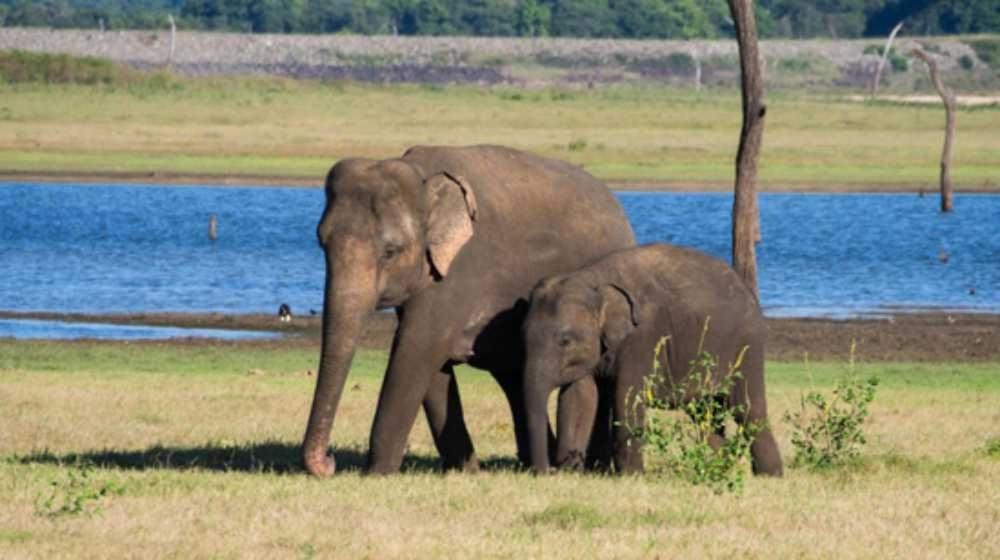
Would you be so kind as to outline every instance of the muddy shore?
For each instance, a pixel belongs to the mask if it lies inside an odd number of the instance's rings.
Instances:
[[[776,361],[829,360],[839,361],[849,359],[852,340],[855,344],[855,360],[869,361],[968,362],[1000,361],[1000,314],[915,313],[894,315],[890,318],[825,319],[768,318],[768,358]],[[169,313],[118,315],[97,315],[0,312],[0,318],[36,319],[177,327],[266,330],[284,333],[289,336],[274,340],[228,342],[216,340],[187,338],[156,342],[132,342],[128,344],[209,345],[249,345],[257,347],[319,347],[320,318],[316,316],[296,316],[291,323],[283,323],[271,315],[176,314]],[[362,340],[362,346],[369,349],[388,350],[396,324],[395,316],[390,313],[375,313]],[[106,341],[99,344],[122,344],[115,341]]]

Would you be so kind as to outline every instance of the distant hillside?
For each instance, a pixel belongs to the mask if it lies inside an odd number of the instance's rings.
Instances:
[[[739,73],[736,42],[731,40],[660,41],[540,38],[407,37],[331,35],[274,35],[179,31],[171,60],[169,31],[138,31],[54,30],[34,28],[0,28],[0,50],[21,50],[105,58],[141,69],[159,68],[170,62],[173,70],[186,75],[266,74],[298,78],[382,82],[502,84],[525,87],[587,87],[619,83],[667,83],[684,87],[736,86]],[[819,89],[862,89],[870,80],[879,59],[881,40],[768,40],[761,42],[768,84],[772,88]],[[883,80],[888,91],[909,92],[928,89],[925,69],[905,54],[917,46],[935,55],[951,86],[966,92],[1000,89],[1000,36],[902,38],[898,40]]]

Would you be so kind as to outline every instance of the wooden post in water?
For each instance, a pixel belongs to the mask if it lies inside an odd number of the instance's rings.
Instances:
[[[753,10],[752,0],[727,0],[735,27],[740,56],[743,120],[736,162],[732,234],[732,257],[733,267],[753,293],[758,295],[757,272],[755,244],[760,238],[759,213],[756,189],[757,162],[762,139],[766,106],[763,102],[763,91],[755,16]]]
[[[211,214],[209,219],[208,236],[211,241],[215,241],[217,238],[217,218],[215,214]]]
[[[950,175],[950,163],[952,151],[953,140],[956,124],[955,110],[956,102],[955,94],[942,83],[938,74],[936,62],[926,53],[919,49],[913,49],[910,53],[922,60],[927,64],[931,80],[945,107],[946,119],[944,144],[941,157],[939,178],[941,198],[941,212],[945,213],[953,211],[953,187]]]

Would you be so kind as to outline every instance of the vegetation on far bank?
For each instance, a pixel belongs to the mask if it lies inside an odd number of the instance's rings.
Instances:
[[[484,468],[478,475],[439,474],[437,455],[422,417],[415,423],[402,476],[366,477],[359,475],[386,357],[384,352],[361,351],[348,380],[332,439],[341,472],[326,481],[309,478],[299,468],[298,448],[315,384],[316,350],[308,348],[252,347],[236,344],[0,342],[0,389],[3,421],[0,436],[0,555],[6,558],[139,556],[232,557],[499,557],[662,556],[730,557],[734,555],[835,558],[868,556],[982,558],[1000,554],[1000,537],[995,530],[1000,500],[1000,461],[997,426],[1000,392],[997,364],[856,364],[857,374],[880,377],[879,394],[864,428],[869,442],[857,459],[834,469],[789,468],[784,479],[747,478],[742,494],[722,496],[668,477],[533,476],[516,469],[510,415],[499,389],[487,374],[462,367],[458,373],[467,420]],[[798,407],[803,392],[833,389],[847,363],[768,363],[769,414],[786,461],[792,459],[791,429],[781,416]]]
[[[163,28],[170,13],[185,27],[264,33],[340,33],[421,35],[542,36],[689,39],[732,35],[733,30],[725,0],[478,0],[473,2],[452,0],[229,0],[225,2],[199,0],[0,0],[0,25],[123,29]],[[924,35],[990,32],[1000,31],[1000,18],[991,0],[964,0],[960,2],[915,2],[900,0],[844,0],[822,3],[805,0],[759,0],[754,10],[762,37],[837,37],[883,36],[899,21],[906,20],[908,25]]]
[[[341,82],[315,82],[268,78],[182,78],[163,72],[143,74],[95,60],[9,52],[0,58],[6,82],[0,86],[0,168],[7,172],[173,174],[233,176],[276,176],[320,180],[332,163],[345,156],[392,157],[414,144],[505,144],[576,162],[603,179],[641,183],[727,187],[732,182],[732,164],[741,120],[738,91],[718,89],[691,90],[642,86],[616,86],[571,90],[402,85],[380,86]],[[760,177],[764,189],[825,188],[868,190],[930,188],[936,186],[943,114],[938,106],[846,102],[835,94],[771,93]],[[999,185],[1000,111],[995,106],[960,109],[952,176],[959,188],[993,190]]]

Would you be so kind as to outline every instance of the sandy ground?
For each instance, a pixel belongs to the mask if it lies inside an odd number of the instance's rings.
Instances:
[[[1000,361],[1000,315],[980,314],[917,313],[896,315],[888,319],[806,319],[768,318],[767,325],[769,330],[768,359],[783,361],[822,360],[845,360],[849,358],[851,343],[855,342],[855,356],[857,360],[874,361],[966,362],[977,361]],[[179,339],[149,344],[199,345],[224,344],[282,347],[287,345],[319,348],[320,317],[295,317],[291,323],[281,323],[276,316],[264,315],[181,314],[90,315],[0,312],[0,318],[34,318],[139,325],[265,330],[279,331],[291,335],[277,340],[228,342],[202,339]],[[395,316],[390,313],[375,313],[361,344],[366,348],[388,350],[396,324]]]
[[[877,100],[902,103],[923,104],[941,104],[941,98],[936,95],[879,95]],[[963,106],[979,106],[1000,105],[1000,96],[990,95],[956,95],[956,104]],[[851,101],[862,102],[870,100],[870,96],[858,95],[850,95],[845,98]]]

